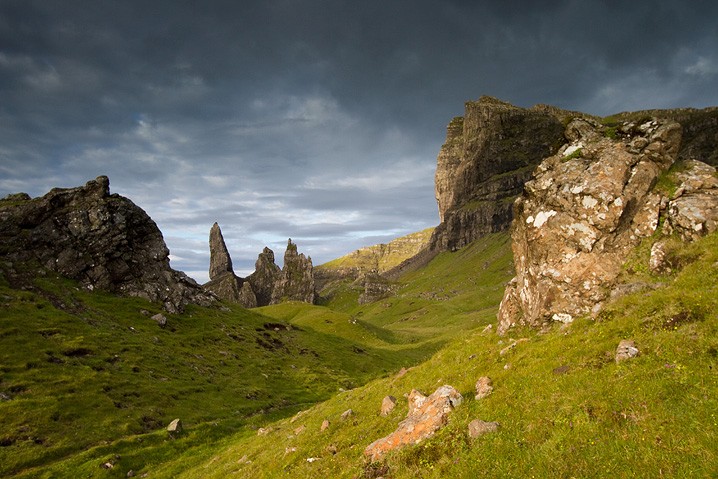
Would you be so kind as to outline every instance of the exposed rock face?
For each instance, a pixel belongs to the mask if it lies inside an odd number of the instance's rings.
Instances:
[[[461,394],[451,386],[445,385],[438,388],[434,393],[427,397],[413,389],[409,395],[409,410],[407,418],[399,424],[397,430],[385,437],[375,441],[365,449],[364,454],[373,461],[379,460],[389,451],[411,444],[415,444],[431,436],[447,423],[449,413],[463,401]]]
[[[284,265],[282,269],[281,274],[272,292],[271,303],[276,304],[285,300],[306,302],[312,304],[315,298],[315,288],[312,263],[311,258],[297,252],[297,247],[289,238],[284,257]]]
[[[219,226],[215,221],[211,229],[209,237],[210,257],[210,264],[209,273],[210,281],[204,285],[204,288],[210,291],[223,300],[238,303],[247,308],[256,307],[257,303],[256,297],[249,283],[244,279],[237,276],[233,271],[232,262]]]
[[[169,251],[159,229],[147,214],[128,199],[115,194],[110,194],[108,177],[101,176],[82,187],[66,189],[55,188],[43,197],[32,199],[23,194],[0,202],[0,253],[10,265],[35,261],[41,266],[78,281],[88,289],[97,288],[129,296],[136,296],[163,303],[168,312],[179,312],[190,302],[208,306],[216,300],[184,273],[173,270],[169,264]]]
[[[533,179],[526,183],[524,194],[515,202],[512,232],[512,246],[517,275],[507,287],[499,311],[499,334],[515,323],[538,325],[553,320],[569,323],[575,316],[597,311],[608,297],[628,253],[642,238],[651,236],[657,230],[660,216],[666,216],[666,230],[677,230],[688,237],[716,229],[715,178],[710,167],[700,162],[686,161],[681,183],[693,187],[680,188],[670,199],[654,187],[659,177],[676,161],[681,146],[681,126],[669,120],[622,124],[618,129],[619,135],[615,138],[599,125],[587,119],[576,119],[567,126],[566,137],[570,142],[540,164]]]
[[[664,231],[667,235],[676,232],[685,241],[694,240],[718,229],[718,176],[715,168],[699,161],[689,160],[683,163],[684,169],[675,175],[680,183],[679,187],[669,200]]]
[[[281,270],[275,263],[275,258],[274,253],[270,248],[265,247],[255,263],[255,271],[247,278],[256,296],[257,306],[265,306],[270,304],[275,286],[281,275]]]
[[[392,295],[396,289],[396,285],[380,275],[376,272],[372,272],[365,275],[363,279],[364,287],[364,291],[360,296],[358,300],[359,304],[365,304],[373,302],[386,297]]]
[[[219,225],[215,222],[211,228],[209,237],[210,257],[209,277],[211,281],[224,273],[234,273],[230,256],[228,251]]]
[[[563,142],[564,128],[559,114],[569,114],[558,109],[538,106],[531,109],[523,109],[489,97],[483,97],[478,101],[465,103],[465,117],[453,118],[447,129],[447,138],[438,156],[435,180],[435,189],[441,223],[434,231],[431,241],[431,249],[440,251],[457,249],[486,234],[507,229],[512,219],[512,202],[521,192],[533,169],[542,159],[554,153]]]

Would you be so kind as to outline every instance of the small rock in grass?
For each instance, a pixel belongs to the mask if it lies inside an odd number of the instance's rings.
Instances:
[[[322,422],[320,429],[320,431],[324,431],[330,426],[330,422],[326,419]]]
[[[489,377],[485,376],[480,378],[479,378],[475,385],[476,391],[475,399],[477,400],[485,398],[493,392],[493,388],[492,381]]]
[[[476,438],[485,434],[497,431],[499,427],[499,422],[487,422],[482,420],[476,419],[468,425],[469,434],[471,438]]]
[[[381,413],[380,411],[381,416],[386,416],[392,412],[395,407],[396,403],[396,398],[390,395],[383,398],[381,408]]]
[[[341,420],[346,420],[350,417],[354,415],[354,411],[351,409],[349,409],[344,412],[340,415]]]
[[[619,363],[628,359],[631,359],[637,356],[639,353],[638,347],[637,349],[633,340],[622,340],[619,344],[616,351],[615,360],[616,363]]]

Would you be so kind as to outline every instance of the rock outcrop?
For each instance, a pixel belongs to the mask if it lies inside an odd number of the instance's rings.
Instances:
[[[276,304],[283,301],[299,301],[313,304],[315,297],[315,285],[313,273],[313,267],[311,257],[307,257],[303,254],[298,253],[296,245],[289,238],[284,257],[284,264],[280,276],[273,289],[271,299],[271,304]]]
[[[187,303],[211,305],[216,299],[183,273],[173,270],[169,263],[169,251],[157,226],[145,212],[128,199],[116,194],[110,194],[108,177],[101,176],[82,187],[65,189],[55,188],[41,198],[30,199],[28,195],[13,195],[0,202],[0,248],[7,274],[11,277],[26,264],[36,264],[78,281],[87,289],[100,289],[128,296],[136,296],[163,303],[167,312],[180,312]]]
[[[275,263],[275,258],[274,253],[270,248],[265,247],[255,263],[255,271],[247,278],[256,296],[257,306],[265,306],[271,304],[273,292],[276,284],[281,276],[281,270]]]
[[[512,217],[511,203],[521,193],[523,186],[542,159],[554,153],[564,143],[562,119],[572,114],[555,108],[539,106],[529,109],[520,108],[490,97],[483,97],[477,101],[465,103],[465,116],[454,118],[448,126],[446,141],[439,152],[435,177],[435,191],[441,223],[435,230],[431,240],[430,249],[438,251],[455,250],[486,234],[509,229]]]
[[[399,423],[398,427],[394,432],[383,438],[376,440],[365,449],[364,455],[373,461],[379,460],[388,452],[412,444],[416,444],[431,436],[447,423],[449,414],[464,400],[461,395],[453,386],[445,385],[438,388],[434,393],[427,397],[416,390],[412,390],[408,397],[409,407],[407,418]]]
[[[526,183],[523,195],[515,202],[512,232],[512,247],[517,275],[507,287],[500,307],[498,333],[504,332],[513,324],[541,325],[552,320],[568,323],[576,316],[599,311],[603,302],[608,299],[628,253],[644,238],[652,236],[662,221],[666,235],[676,231],[687,240],[716,229],[718,183],[714,168],[698,161],[682,161],[678,173],[667,173],[681,152],[681,126],[674,121],[653,119],[641,122],[627,122],[608,128],[588,119],[575,119],[566,128],[567,144],[539,165],[532,180]],[[674,192],[666,191],[664,183],[672,180],[681,184]]]
[[[231,259],[218,224],[214,223],[210,231],[210,281],[203,286],[224,300],[237,303],[249,308],[274,304],[284,301],[299,301],[313,303],[315,299],[315,285],[311,258],[298,253],[296,245],[289,239],[284,258],[284,266],[281,270],[275,263],[274,252],[266,246],[258,256],[253,273],[246,278],[239,277],[233,272]]]
[[[231,302],[238,303],[247,308],[257,307],[257,299],[253,290],[249,282],[234,273],[231,259],[218,223],[215,222],[210,231],[209,239],[210,255],[209,282],[204,285],[204,288],[210,291],[223,300]]]
[[[220,276],[224,273],[234,273],[231,258],[228,251],[219,225],[215,222],[211,228],[209,237],[210,259],[209,276],[210,280],[214,279]]]

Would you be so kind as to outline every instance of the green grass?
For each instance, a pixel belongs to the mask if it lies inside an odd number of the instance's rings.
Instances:
[[[366,463],[361,452],[370,442],[391,432],[406,413],[404,394],[416,387],[428,394],[441,384],[452,384],[464,394],[465,402],[451,416],[448,425],[433,438],[389,456],[386,462],[392,478],[437,477],[600,477],[714,477],[718,472],[718,351],[718,234],[684,248],[695,260],[674,276],[652,278],[669,284],[655,291],[628,296],[609,306],[596,321],[581,318],[569,327],[556,327],[545,333],[517,328],[505,339],[475,329],[450,342],[430,359],[399,378],[393,375],[337,396],[308,410],[298,421],[281,420],[273,424],[267,436],[240,436],[208,461],[186,471],[180,477],[226,477],[234,473],[242,477],[260,470],[263,477],[365,477],[374,467]],[[476,418],[499,422],[502,428],[495,434],[472,440],[467,435],[467,423]],[[633,338],[641,352],[638,358],[617,365],[612,358],[619,340]],[[493,378],[495,392],[482,401],[473,400],[473,383],[483,374]],[[378,415],[382,397],[389,393],[400,399],[397,409],[387,418]],[[513,339],[528,338],[505,355],[499,353]],[[338,416],[349,407],[356,412],[352,419],[343,423]],[[319,426],[326,417],[331,423],[329,430],[320,433]],[[298,425],[305,425],[303,432],[295,432]],[[319,461],[307,462],[308,457],[319,457]]]
[[[718,234],[692,244],[675,243],[671,250],[679,266],[670,275],[656,276],[645,267],[651,244],[647,240],[627,261],[622,281],[654,283],[659,288],[624,297],[608,306],[595,321],[581,317],[568,327],[556,326],[545,332],[515,328],[506,338],[482,330],[492,322],[512,268],[508,234],[489,235],[456,252],[439,254],[427,267],[399,278],[396,295],[364,306],[355,302],[359,292],[348,282],[342,283],[323,307],[291,302],[255,310],[191,308],[185,315],[171,316],[164,330],[138,311],[159,312],[157,304],[77,291],[72,283],[50,277],[39,282],[36,291],[13,290],[0,281],[0,390],[13,398],[0,403],[1,440],[15,441],[0,448],[0,477],[125,477],[128,471],[160,478],[263,477],[373,477],[385,466],[384,477],[652,477],[716,477],[718,466]],[[389,455],[383,465],[367,464],[362,452],[369,443],[393,431],[406,414],[406,394],[415,388],[429,394],[442,384],[451,384],[463,394],[466,401],[451,414],[448,425],[431,439]],[[620,339],[634,339],[642,354],[630,361],[615,365],[613,354]],[[502,424],[498,433],[470,440],[467,424],[477,418]],[[473,399],[474,382],[484,374],[493,378],[495,393],[479,402]],[[172,440],[163,429],[173,417],[183,418],[186,433]],[[390,394],[400,400],[388,418],[378,415],[382,397]],[[512,340],[527,338],[506,354],[500,353]],[[339,415],[350,407],[356,414],[344,422]],[[330,427],[321,433],[320,424],[329,419]],[[99,467],[109,461],[116,463],[110,470]],[[403,377],[395,374],[403,367],[410,368]]]

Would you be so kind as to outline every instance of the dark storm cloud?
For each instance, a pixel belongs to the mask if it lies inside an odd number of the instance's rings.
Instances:
[[[266,243],[280,256],[289,235],[319,263],[380,238],[389,238],[438,223],[432,185],[435,161],[449,118],[462,114],[464,102],[486,93],[526,107],[540,102],[602,115],[622,110],[718,104],[718,11],[716,2],[594,1],[292,1],[288,0],[181,2],[0,0],[0,195],[23,190],[38,196],[54,186],[75,186],[103,173],[110,175],[112,188],[145,208],[163,230],[174,256],[173,265],[203,280],[208,260],[206,237],[212,222],[220,221],[236,263],[248,268]]]

